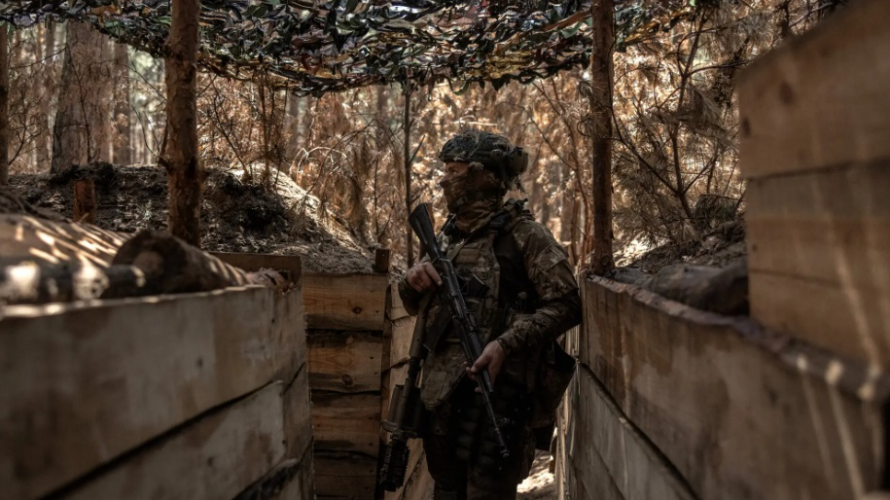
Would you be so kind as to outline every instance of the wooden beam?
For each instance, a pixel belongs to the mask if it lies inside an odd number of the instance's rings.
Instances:
[[[315,478],[316,494],[320,497],[341,497],[356,500],[373,500],[375,495],[377,459],[362,454],[332,451],[324,451],[315,453]]]
[[[781,47],[759,58],[741,73],[738,85],[741,125],[741,170],[746,179],[828,168],[890,157],[890,96],[886,93],[890,80],[890,32],[883,21],[890,17],[890,3],[883,0],[865,0],[849,6],[804,35],[790,40]]]
[[[576,452],[572,460],[575,473],[588,491],[605,488],[616,491],[600,493],[601,497],[619,496],[628,500],[695,500],[695,496],[682,479],[676,475],[672,466],[638,429],[634,427],[608,394],[605,389],[586,367],[582,366],[576,374],[576,382],[572,385],[571,403],[574,408],[575,430],[573,446]]]
[[[375,260],[373,268],[374,272],[387,274],[390,272],[391,260],[391,250],[384,248],[377,248],[375,252]]]
[[[8,306],[0,323],[0,377],[6,388],[0,392],[0,483],[12,498],[33,498],[45,495],[80,476],[213,407],[254,391],[274,379],[290,380],[305,352],[304,338],[292,333],[299,331],[301,302],[297,292],[278,297],[272,289],[248,288],[186,295],[135,299],[75,305]]]
[[[887,193],[890,188],[890,160],[882,162],[778,177],[750,180],[748,187],[748,213],[747,218],[752,316],[768,326],[860,362],[885,367],[890,366],[890,206],[887,202]]]
[[[700,312],[633,286],[593,277],[582,284],[586,313],[581,342],[581,361],[591,369],[630,420],[665,454],[699,497],[728,499],[855,498],[882,485],[886,460],[884,414],[890,383],[884,374],[872,372],[862,365],[844,362],[817,349],[762,329],[752,321]]]
[[[382,331],[384,327],[385,296],[389,276],[364,274],[335,275],[304,274],[303,291],[307,315],[307,327],[313,329]]]
[[[315,390],[329,391],[346,393],[379,391],[381,387],[382,335],[369,332],[345,331],[311,330],[307,334],[310,386]]]
[[[274,383],[234,404],[216,410],[159,442],[151,444],[61,497],[66,500],[82,500],[122,498],[137,500],[151,500],[161,498],[172,500],[187,500],[233,498],[272,469],[284,456],[284,440],[282,422],[281,383]]]
[[[346,394],[313,392],[312,397],[312,420],[316,452],[325,451],[358,452],[375,458],[379,451],[380,409],[380,394]]]

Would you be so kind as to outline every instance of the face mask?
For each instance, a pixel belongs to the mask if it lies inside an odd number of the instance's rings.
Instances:
[[[452,213],[456,213],[460,207],[460,201],[467,196],[467,187],[468,175],[466,172],[461,174],[452,176],[447,179],[443,179],[439,184],[443,191],[443,195],[445,199],[448,210]]]

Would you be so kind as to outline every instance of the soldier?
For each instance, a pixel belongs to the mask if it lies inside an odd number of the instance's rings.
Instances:
[[[425,261],[411,268],[398,290],[409,313],[418,314],[417,325],[428,351],[423,367],[421,399],[426,409],[423,439],[429,470],[435,481],[435,500],[515,499],[518,484],[527,477],[534,457],[536,431],[543,439],[544,450],[551,440],[554,410],[573,372],[574,360],[562,351],[555,339],[581,321],[581,307],[577,284],[564,249],[544,226],[534,221],[523,201],[503,200],[508,190],[519,185],[518,177],[527,167],[527,154],[500,135],[470,130],[447,141],[438,158],[445,163],[445,174],[440,182],[450,214],[439,236],[440,247],[459,275],[476,284],[463,291],[468,308],[473,312],[485,350],[473,366],[467,366],[448,308],[434,292],[442,280],[432,265]],[[492,400],[510,450],[510,456],[502,459],[492,427],[473,379],[484,367],[489,370],[495,388]]]

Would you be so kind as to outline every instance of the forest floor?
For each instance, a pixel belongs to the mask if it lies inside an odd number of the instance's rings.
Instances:
[[[344,273],[372,272],[373,254],[354,237],[336,214],[322,210],[318,199],[310,195],[284,174],[272,179],[273,189],[267,189],[253,183],[242,182],[243,172],[210,170],[205,184],[202,211],[203,249],[210,251],[262,253],[303,256],[304,269],[309,272]],[[13,175],[9,184],[20,197],[35,207],[71,217],[73,180],[92,179],[95,184],[98,209],[96,225],[107,230],[130,233],[146,229],[165,230],[167,225],[167,174],[163,169],[152,167],[117,167],[106,164],[96,164],[85,167],[75,167],[57,176],[35,175]]]
[[[647,251],[634,254],[632,250],[627,251],[628,256],[624,258],[620,255],[616,255],[616,263],[621,267],[635,267],[646,273],[652,274],[657,272],[666,266],[676,264],[688,264],[704,266],[725,267],[739,260],[747,255],[745,240],[745,224],[743,219],[736,219],[721,224],[708,231],[699,239],[683,243],[671,243]]]

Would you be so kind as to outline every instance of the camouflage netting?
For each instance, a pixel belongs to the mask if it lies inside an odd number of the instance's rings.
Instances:
[[[273,83],[302,95],[337,91],[373,84],[411,81],[420,86],[448,79],[459,91],[472,81],[488,81],[499,87],[511,79],[527,82],[588,61],[590,48],[590,0],[551,2],[544,0],[501,1],[365,0],[203,0],[202,10],[200,67],[229,78],[248,79],[263,75],[273,76]],[[0,19],[25,28],[47,17],[86,20],[114,38],[159,57],[165,54],[164,44],[171,21],[170,0],[10,0],[0,3]],[[619,47],[669,27],[695,6],[695,0],[651,2],[644,0],[619,0],[616,17]]]

